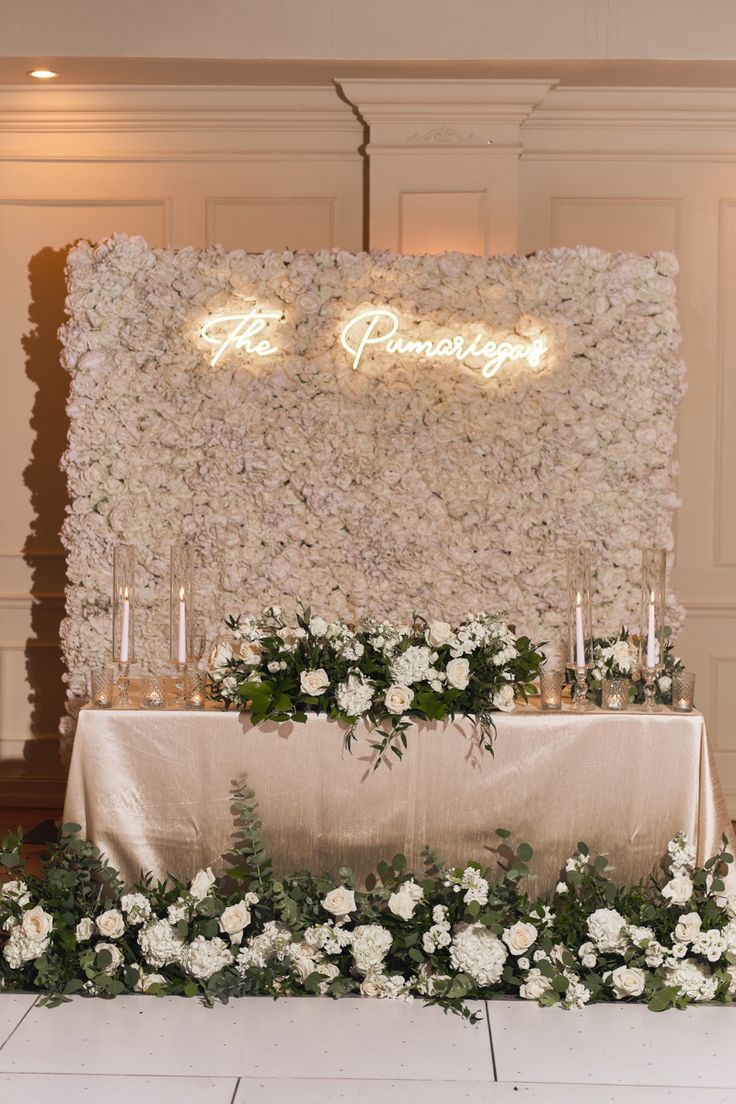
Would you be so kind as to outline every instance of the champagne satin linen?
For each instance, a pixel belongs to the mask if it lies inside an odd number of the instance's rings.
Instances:
[[[536,848],[532,865],[541,893],[553,889],[565,860],[580,839],[608,852],[619,884],[638,880],[650,873],[673,834],[684,829],[697,844],[699,860],[708,857],[731,827],[700,714],[541,714],[533,707],[521,707],[511,714],[497,714],[495,757],[478,749],[475,727],[469,720],[413,726],[404,759],[371,771],[369,748],[363,737],[351,754],[342,748],[342,729],[322,716],[310,717],[306,724],[252,726],[246,716],[209,709],[204,713],[82,710],[79,719],[64,809],[65,822],[76,822],[131,884],[143,869],[188,880],[200,867],[215,866],[232,842],[231,781],[244,778],[257,796],[265,840],[278,874],[306,867],[316,873],[349,865],[362,880],[379,860],[403,851],[413,869],[421,871],[421,850],[427,844],[452,865],[471,859],[494,864],[495,828],[504,826]]]

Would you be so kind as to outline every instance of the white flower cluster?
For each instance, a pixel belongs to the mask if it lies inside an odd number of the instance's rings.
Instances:
[[[535,639],[558,640],[565,608],[548,534],[567,545],[586,537],[597,545],[597,608],[602,624],[630,623],[636,614],[633,578],[642,539],[672,547],[674,418],[682,386],[672,255],[607,254],[595,248],[551,249],[530,257],[409,256],[331,251],[253,255],[242,251],[152,249],[140,238],[118,235],[93,247],[83,242],[70,252],[63,362],[71,377],[69,445],[64,460],[72,503],[63,528],[68,580],[62,642],[69,675],[65,738],[84,699],[86,669],[104,659],[109,647],[112,549],[123,540],[137,546],[136,652],[146,664],[168,633],[168,544],[187,538],[198,553],[196,589],[210,636],[247,585],[249,599],[262,603],[278,595],[303,594],[331,615],[352,621],[369,612],[398,621],[425,607],[453,619],[481,593]],[[539,369],[520,362],[490,379],[454,360],[431,365],[374,349],[355,371],[338,338],[345,315],[379,304],[398,312],[407,331],[437,340],[479,323],[501,336],[546,337],[550,349]],[[253,300],[284,312],[274,338],[280,352],[264,360],[234,350],[214,367],[199,328],[209,315],[244,311]],[[668,621],[677,630],[683,614],[670,594]]]

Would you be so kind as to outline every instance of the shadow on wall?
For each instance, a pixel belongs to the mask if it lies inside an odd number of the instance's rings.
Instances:
[[[57,733],[59,721],[64,712],[65,692],[62,676],[64,671],[59,640],[60,623],[64,615],[65,555],[58,536],[69,500],[65,475],[59,463],[66,446],[69,422],[66,409],[70,378],[62,366],[58,330],[65,320],[64,305],[66,292],[64,271],[69,247],[62,249],[45,248],[33,256],[29,264],[30,301],[29,314],[30,330],[23,340],[27,375],[36,387],[31,423],[34,437],[30,460],[23,477],[30,491],[34,517],[24,547],[24,558],[32,572],[31,634],[26,642],[26,670],[30,693],[32,739],[26,743],[22,761],[3,763],[4,778],[25,776],[38,780],[39,800],[60,790],[63,775],[56,742],[47,739]]]

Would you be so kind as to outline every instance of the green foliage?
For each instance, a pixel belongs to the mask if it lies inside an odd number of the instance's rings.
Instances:
[[[8,834],[1,843],[7,880],[0,895],[0,981],[6,990],[38,989],[43,1003],[53,1007],[77,995],[107,998],[143,988],[152,995],[199,996],[207,1005],[245,995],[320,995],[338,998],[364,990],[402,998],[413,995],[473,1020],[467,1001],[516,994],[537,999],[542,1006],[576,1007],[588,1002],[638,999],[654,1011],[683,1007],[697,999],[733,1001],[736,986],[736,898],[724,898],[724,879],[733,860],[725,837],[720,851],[697,869],[683,835],[673,839],[663,875],[626,889],[611,881],[608,859],[579,842],[552,900],[534,894],[533,850],[525,841],[514,845],[507,829],[496,829],[495,868],[487,869],[477,862],[451,869],[429,848],[424,849],[425,875],[414,876],[403,853],[379,862],[367,889],[356,888],[353,871],[342,867],[338,879],[305,871],[274,878],[253,793],[241,783],[234,786],[235,845],[221,877],[203,891],[171,879],[162,884],[145,877],[133,891],[141,895],[149,917],[134,920],[123,884],[95,847],[79,837],[77,826],[65,826],[37,877],[26,872],[22,857],[22,832]],[[169,940],[181,939],[180,951],[160,965],[147,961],[140,938],[169,917]],[[350,943],[366,925],[389,941],[365,977]],[[206,977],[188,972],[186,947],[197,941],[219,957]],[[691,879],[692,892],[684,906],[674,906],[662,889],[673,874]],[[706,941],[678,942],[677,926],[684,914],[695,914]],[[473,965],[490,945],[498,966],[493,982],[476,980]],[[104,937],[94,922],[109,909],[126,916],[121,932]],[[622,933],[616,946],[594,943],[601,919]],[[31,911],[47,925],[35,944],[23,935]],[[470,959],[463,958],[462,938],[468,930],[485,934]],[[243,917],[244,929],[229,937],[223,925],[227,909]],[[346,912],[337,917],[326,907],[328,893],[338,887]],[[616,975],[623,969],[636,993],[616,989]],[[523,946],[512,944],[515,931]]]
[[[441,721],[459,716],[473,717],[477,725],[479,746],[492,753],[495,734],[493,715],[510,690],[526,701],[539,671],[543,653],[525,636],[516,637],[502,618],[481,614],[455,627],[445,644],[428,645],[429,621],[416,614],[412,625],[404,630],[367,620],[355,631],[341,621],[329,625],[306,608],[299,611],[296,626],[287,626],[280,609],[270,608],[257,618],[228,618],[225,623],[233,639],[217,646],[217,665],[210,671],[210,692],[214,699],[249,712],[254,725],[266,720],[304,722],[309,713],[322,712],[346,725],[345,747],[352,752],[359,721],[367,725],[374,770],[386,761],[401,760],[407,749],[412,720]],[[404,712],[392,713],[386,705],[386,692],[397,683],[396,665],[410,648],[431,651],[431,666],[423,677],[411,680],[411,702]],[[338,689],[357,676],[370,692],[370,704],[351,716]],[[460,689],[447,675],[449,663],[460,658],[468,661],[467,685]],[[323,671],[328,683],[320,693],[310,694],[303,689],[302,674]]]

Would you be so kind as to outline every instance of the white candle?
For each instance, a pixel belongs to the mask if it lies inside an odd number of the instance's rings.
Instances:
[[[648,611],[648,626],[647,649],[647,667],[652,670],[656,665],[656,639],[655,616],[655,595],[653,590],[650,595],[650,599]]]
[[[120,662],[124,664],[129,663],[129,633],[130,611],[128,592],[128,588],[126,586],[124,593],[122,616],[122,621],[120,651]]]
[[[576,598],[576,666],[579,668],[585,667],[585,650],[582,611],[582,600],[581,595],[578,591]]]
[[[178,662],[181,664],[186,663],[187,659],[186,632],[186,604],[184,598],[184,588],[181,586],[179,594],[179,620],[178,643]]]

